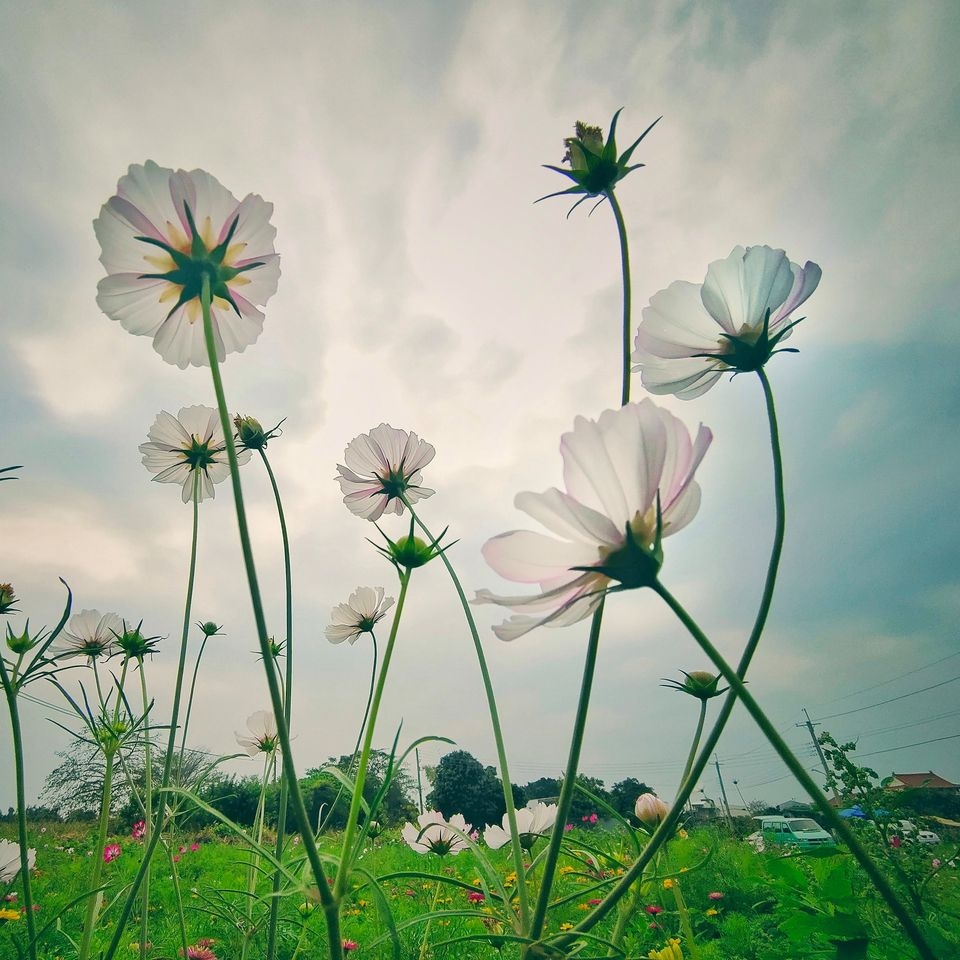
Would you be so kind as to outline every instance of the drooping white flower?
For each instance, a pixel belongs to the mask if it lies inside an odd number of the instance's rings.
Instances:
[[[253,713],[246,719],[246,724],[251,736],[244,736],[235,732],[235,737],[238,743],[251,758],[256,757],[262,753],[272,753],[278,748],[279,744],[276,720],[272,711],[261,710]]]
[[[331,623],[327,627],[325,633],[327,639],[332,643],[340,643],[346,640],[353,644],[364,632],[371,632],[376,623],[385,616],[386,612],[394,603],[394,598],[384,596],[384,587],[358,587],[350,596],[348,602],[336,605],[331,614]]]
[[[577,417],[573,431],[562,435],[561,446],[566,492],[554,488],[540,494],[528,492],[518,494],[514,503],[560,538],[523,530],[510,531],[488,540],[481,551],[492,568],[508,580],[540,585],[540,593],[528,596],[496,596],[488,590],[478,591],[475,602],[492,603],[521,611],[534,611],[536,616],[514,616],[493,630],[502,640],[512,640],[541,625],[566,626],[589,616],[612,581],[626,588],[649,585],[659,568],[659,539],[679,531],[691,521],[700,506],[700,489],[693,476],[711,441],[712,433],[701,425],[693,443],[684,423],[648,399],[603,413],[597,421]]]
[[[417,435],[382,423],[367,434],[362,434],[351,441],[344,450],[345,465],[336,466],[339,476],[335,478],[340,484],[345,504],[352,513],[375,522],[386,512],[401,515],[403,511],[402,494],[411,504],[432,495],[435,491],[420,486],[422,478],[421,471],[436,455],[433,445],[419,439]]]
[[[635,342],[634,371],[640,370],[643,386],[653,394],[674,394],[683,399],[692,399],[706,392],[724,372],[758,370],[792,333],[794,312],[817,289],[821,276],[820,266],[809,261],[802,267],[788,259],[784,251],[765,246],[737,247],[726,259],[711,263],[702,286],[680,280],[654,295],[642,315]]]
[[[61,635],[52,647],[52,652],[56,657],[65,658],[84,656],[93,659],[99,657],[107,657],[122,652],[116,639],[124,633],[125,627],[122,618],[115,613],[110,612],[102,614],[97,609],[85,609],[71,617]]]
[[[21,866],[20,844],[6,840],[0,840],[0,883],[11,883],[19,874]],[[31,847],[28,851],[28,870],[34,870],[36,861],[36,850]]]
[[[441,856],[447,854],[455,855],[470,846],[465,838],[469,835],[472,828],[461,814],[454,814],[447,821],[439,811],[428,810],[418,816],[417,825],[407,822],[401,832],[403,839],[413,850],[423,853],[434,853]]]
[[[653,793],[649,792],[639,795],[635,805],[635,817],[648,826],[657,826],[669,813],[670,807]]]
[[[258,309],[276,292],[280,271],[274,247],[275,229],[268,221],[274,207],[253,193],[240,202],[211,175],[202,170],[174,171],[148,160],[144,165],[132,165],[118,183],[117,192],[103,206],[93,225],[102,250],[100,259],[108,275],[99,282],[97,302],[103,311],[132,334],[152,336],[155,349],[163,359],[183,369],[190,365],[208,365],[200,303],[201,280],[205,274],[210,278],[212,297],[211,319],[218,360],[223,361],[227,353],[242,351],[260,336],[265,315]]]
[[[159,413],[148,433],[149,441],[140,445],[139,449],[143,455],[142,463],[154,476],[156,482],[182,483],[182,498],[184,503],[192,501],[195,483],[199,483],[198,500],[215,497],[214,485],[227,478],[230,472],[224,437],[217,409],[201,405],[181,408],[176,418],[165,411]],[[246,463],[251,455],[249,449],[237,449],[237,463]]]
[[[549,834],[555,823],[558,809],[556,804],[546,804],[539,800],[530,800],[526,806],[515,811],[520,845],[528,850],[539,837]],[[486,827],[483,834],[484,840],[491,849],[497,849],[510,841],[509,822],[507,814],[503,815],[502,826],[493,825]]]

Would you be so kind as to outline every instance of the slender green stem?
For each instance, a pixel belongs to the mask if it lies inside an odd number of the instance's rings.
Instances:
[[[419,960],[426,960],[429,941],[429,932],[432,918],[428,919],[424,927],[419,954]],[[439,900],[440,894],[443,888],[438,879],[435,884],[435,893],[430,913],[432,913],[436,911]]]
[[[143,726],[144,746],[144,813],[145,845],[152,828],[152,755],[151,732],[149,722],[149,705],[145,675],[145,665],[142,657],[139,662],[141,696],[144,720]],[[140,960],[146,960],[149,917],[150,879],[149,864],[142,881],[140,933],[139,944]]]
[[[496,747],[507,819],[511,837],[511,849],[517,881],[521,926],[524,931],[528,930],[529,906],[526,884],[522,880],[524,873],[523,851],[520,843],[511,781],[497,703],[484,651],[470,606],[458,577],[444,550],[440,549],[439,555],[452,581],[461,604],[474,646],[486,697]],[[417,525],[436,549],[439,543],[414,510],[406,497],[402,496],[402,501],[409,510]]]
[[[98,889],[101,881],[104,853],[109,821],[114,753],[112,749],[105,752],[105,773],[96,843],[94,847],[90,882],[91,894],[89,898],[78,956],[79,960],[88,960],[92,938],[103,897],[102,890]]]
[[[675,880],[671,889],[674,897],[678,912],[680,925],[684,935],[688,952],[691,960],[699,960],[700,952],[695,940],[694,934],[689,915],[689,911],[685,902],[679,882]]]
[[[195,662],[190,685],[181,736],[181,740],[177,773],[178,782],[182,787],[183,766],[188,732],[194,698],[196,684],[200,665],[209,636],[205,632]]]
[[[363,740],[351,802],[344,833],[339,868],[334,885],[334,898],[341,899],[346,892],[352,865],[352,847],[357,828],[366,774],[376,722],[401,618],[412,571],[406,567],[400,574],[400,589],[395,612],[372,702]]]
[[[276,718],[282,758],[282,770],[288,784],[290,797],[305,853],[315,878],[328,932],[330,960],[343,960],[338,905],[329,887],[312,828],[299,787],[290,742],[289,729],[285,721],[283,698],[272,660],[272,655],[249,533],[231,422],[225,398],[213,332],[211,312],[211,295],[209,277],[205,275],[202,281],[200,301],[203,315],[205,341],[231,475],[231,481],[238,529],[252,607],[273,711]]]
[[[539,894],[530,930],[530,937],[535,940],[542,934],[565,825],[573,798],[597,658],[605,598],[602,597],[593,614],[581,684],[581,688],[568,759],[558,800],[557,818],[551,835]]]
[[[829,801],[771,723],[750,693],[736,671],[725,660],[682,606],[662,584],[657,583],[652,588],[668,605],[731,687],[789,770],[805,789],[824,817],[841,837],[869,877],[925,960],[936,960],[914,920],[905,909],[891,886],[869,856],[846,822],[831,805]]]
[[[197,559],[200,480],[199,473],[195,473],[192,500],[192,529],[190,559],[179,654],[169,730],[164,757],[164,763],[159,792],[163,794],[170,782],[176,748],[177,733],[186,662]],[[149,833],[142,862],[131,886],[117,922],[116,931],[102,960],[112,960],[125,933],[125,928],[135,899],[150,867],[151,859],[162,832],[166,802],[165,797],[158,805],[153,825],[147,824]]]
[[[188,955],[188,940],[186,928],[178,866],[168,840],[161,836],[161,842],[169,862],[177,912],[178,925],[181,942],[181,950],[184,957]]]
[[[622,382],[621,405],[626,405],[630,399],[631,365],[631,280],[628,241],[623,215],[612,187],[604,193],[609,201],[615,217],[620,245],[621,259],[622,287]]]
[[[246,921],[241,948],[241,960],[245,959],[254,928],[252,922],[253,906],[256,890],[256,883],[259,870],[259,850],[262,843],[264,824],[266,791],[271,778],[270,769],[273,758],[273,753],[265,753],[263,770],[261,780],[261,788],[254,820],[253,830],[256,842],[247,871],[247,884],[245,908],[245,917]]]
[[[29,873],[25,786],[25,770],[22,733],[17,698],[19,687],[9,675],[2,657],[0,655],[0,676],[7,701],[14,747],[17,808],[17,819],[20,860],[20,875],[23,885],[24,905],[29,943],[29,952],[30,960],[37,960],[36,927],[33,909],[32,891]]]
[[[690,773],[692,767],[697,755],[697,751],[704,726],[707,706],[707,701],[703,698],[700,702],[699,716],[697,725],[685,767],[681,778],[681,782],[685,782]]]
[[[284,717],[288,730],[291,726],[292,710],[293,644],[292,580],[289,539],[283,507],[277,482],[265,450],[262,446],[259,451],[269,478],[274,495],[280,527],[284,561],[286,634],[284,647],[285,651]],[[267,950],[267,960],[274,960],[277,947],[277,931],[280,901],[281,873],[277,869],[274,873],[268,925]],[[282,858],[285,840],[288,799],[287,781],[284,777],[280,782],[279,801],[275,855],[279,862]]]

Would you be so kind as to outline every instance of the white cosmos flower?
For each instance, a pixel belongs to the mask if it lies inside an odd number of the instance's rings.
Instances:
[[[211,175],[202,170],[174,171],[148,160],[144,165],[132,165],[118,183],[117,193],[105,203],[93,225],[102,250],[100,259],[108,275],[99,282],[97,302],[103,311],[133,334],[151,336],[161,358],[183,369],[190,365],[208,365],[199,296],[202,275],[210,276],[212,295],[212,324],[218,359],[223,361],[227,353],[242,351],[260,336],[265,315],[258,309],[276,292],[280,271],[274,247],[275,229],[268,221],[274,207],[253,193],[240,202]]]
[[[417,825],[407,822],[401,832],[403,838],[413,850],[423,853],[433,853],[442,856],[448,853],[455,855],[468,848],[469,844],[465,838],[473,828],[465,820],[462,814],[454,814],[447,821],[439,811],[428,810],[418,816]]]
[[[346,640],[353,644],[364,632],[372,632],[374,626],[394,603],[394,598],[384,596],[384,588],[380,587],[375,588],[363,586],[356,589],[350,596],[348,602],[336,605],[331,614],[331,624],[327,626],[325,633],[327,639],[332,643],[340,643]]]
[[[520,845],[526,849],[531,849],[536,839],[549,833],[555,824],[558,808],[556,804],[546,804],[539,800],[530,800],[525,807],[516,810],[516,819]],[[504,814],[501,826],[494,825],[486,827],[483,834],[485,843],[492,849],[498,849],[510,841],[509,822],[508,815]]]
[[[182,498],[185,503],[192,501],[195,482],[199,482],[198,501],[215,497],[214,484],[227,478],[230,472],[224,437],[217,409],[200,405],[180,409],[177,418],[163,410],[158,415],[148,433],[149,441],[139,446],[143,464],[154,476],[155,481],[182,484]],[[237,449],[238,464],[246,463],[252,455],[248,449]]]
[[[764,365],[779,343],[791,336],[793,323],[791,315],[817,289],[821,276],[820,266],[809,261],[802,267],[788,259],[784,251],[765,246],[736,247],[726,259],[711,263],[702,286],[679,280],[652,297],[644,312],[636,335],[633,370],[640,370],[643,386],[653,394],[674,394],[683,399],[692,399],[706,392],[724,372],[756,370]]]
[[[244,736],[235,732],[235,737],[238,743],[252,759],[263,753],[273,753],[279,745],[278,734],[276,720],[272,711],[261,710],[253,713],[246,719],[246,724],[251,736]]]
[[[110,612],[102,614],[97,609],[85,609],[71,617],[59,640],[53,646],[53,654],[60,658],[85,656],[91,659],[103,656],[109,656],[121,652],[117,642],[117,637],[125,632],[125,628],[122,618],[115,613]]]
[[[0,840],[0,883],[11,883],[17,876],[21,869],[20,852],[20,847],[17,843],[5,840]],[[36,862],[36,850],[31,847],[28,851],[28,869],[33,870]]]
[[[378,520],[384,512],[400,515],[403,511],[402,494],[412,503],[433,495],[434,491],[420,486],[422,478],[420,470],[436,456],[433,445],[419,439],[417,435],[382,423],[367,434],[362,434],[351,441],[344,450],[345,465],[336,466],[339,476],[335,478],[340,484],[345,504],[352,513],[372,521]]]
[[[528,492],[517,494],[515,505],[548,528],[556,537],[524,530],[511,531],[488,540],[481,551],[492,568],[508,580],[539,585],[541,593],[527,596],[496,596],[487,590],[478,591],[475,602],[497,604],[521,611],[534,611],[536,616],[514,616],[493,630],[502,640],[512,640],[541,625],[566,626],[589,616],[610,584],[617,580],[623,588],[647,585],[659,567],[657,535],[657,498],[664,538],[688,525],[700,506],[700,489],[693,476],[711,441],[712,433],[701,425],[693,443],[683,422],[648,399],[603,413],[597,422],[577,417],[573,431],[562,435],[561,446],[566,492],[554,488],[540,494]]]

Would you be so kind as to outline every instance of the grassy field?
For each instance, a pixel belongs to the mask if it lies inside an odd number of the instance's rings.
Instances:
[[[681,937],[685,957],[713,960],[783,960],[795,957],[864,956],[891,960],[916,956],[847,855],[783,857],[780,852],[757,853],[747,844],[703,827],[672,843],[639,893],[623,946],[627,957],[645,957],[672,937]],[[499,952],[487,942],[447,942],[502,931],[495,918],[505,910],[488,891],[484,900],[449,881],[480,885],[473,852],[443,858],[414,854],[392,830],[377,838],[359,864],[379,880],[379,890],[358,874],[343,912],[343,936],[358,944],[356,956],[394,957],[385,910],[392,915],[401,958],[431,957],[446,960],[517,956],[517,948],[507,942]],[[149,923],[150,958],[175,958],[181,949],[177,888],[183,905],[188,945],[208,940],[217,960],[263,957],[269,878],[260,878],[254,899],[247,897],[249,853],[235,841],[208,832],[183,836],[153,864]],[[67,906],[85,891],[91,861],[93,830],[83,823],[34,825],[31,842],[38,849],[34,889],[44,960],[70,959],[82,925],[83,905]],[[630,854],[622,833],[578,828],[570,833],[547,929],[576,923],[590,911]],[[958,845],[896,851],[904,877],[916,876],[928,920],[925,926],[947,957],[960,957],[960,871],[945,864]],[[322,958],[326,930],[320,913],[301,892],[282,897],[279,958]],[[110,839],[121,846],[121,855],[104,867],[107,888],[93,956],[113,937],[120,896],[140,864],[142,845],[125,834]],[[6,921],[0,929],[0,958],[15,958],[26,924],[11,917],[20,901],[17,883],[7,890]],[[866,953],[839,954],[830,936],[854,940],[858,923],[870,944]],[[489,853],[511,892],[517,888],[506,849]],[[139,926],[139,906],[124,935],[121,956],[135,957]],[[414,919],[434,910],[444,913],[427,923]],[[323,849],[333,854],[337,838],[330,837]],[[606,955],[593,946],[579,956]],[[296,862],[298,847],[291,843],[288,857]],[[5,824],[1,835],[13,839],[9,824]],[[486,919],[458,914],[486,912]],[[536,870],[529,888],[537,887]]]

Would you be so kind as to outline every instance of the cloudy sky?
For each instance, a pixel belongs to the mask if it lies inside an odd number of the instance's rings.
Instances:
[[[173,368],[96,308],[99,249],[90,224],[131,162],[209,170],[238,196],[257,192],[274,203],[282,276],[259,342],[223,366],[229,405],[286,431],[269,449],[291,525],[295,596],[294,744],[300,770],[352,749],[369,682],[370,644],[331,646],[322,636],[331,608],[362,583],[396,592],[395,575],[364,539],[376,531],[344,509],[333,475],[348,440],[383,421],[417,432],[438,450],[423,481],[438,492],[422,506],[426,522],[460,539],[451,556],[467,588],[512,592],[481,560],[485,539],[528,522],[513,506],[514,494],[561,484],[558,442],[577,414],[593,417],[619,402],[619,258],[611,211],[533,200],[566,184],[540,164],[559,163],[574,120],[605,124],[620,106],[623,145],[663,115],[635,158],[647,164],[618,189],[631,237],[636,321],[650,296],[676,279],[697,281],[737,244],[768,244],[822,265],[823,279],[792,342],[801,354],[777,357],[769,368],[781,415],[789,513],[782,576],[750,688],[811,768],[802,707],[839,738],[860,738],[859,754],[882,774],[931,770],[960,781],[960,553],[957,346],[959,9],[950,2],[744,3],[417,3],[3,4],[0,10],[2,320],[0,465],[23,464],[18,480],[0,485],[1,580],[13,582],[32,627],[57,621],[68,580],[78,609],[112,610],[167,638],[147,672],[159,715],[169,708],[187,568],[191,514],[173,485],[151,483],[137,451],[158,411],[214,402],[208,370]],[[665,401],[693,430],[702,420],[717,438],[699,473],[704,498],[697,520],[668,544],[663,579],[731,659],[738,656],[757,606],[772,535],[771,471],[760,384],[742,376],[691,402]],[[706,662],[654,595],[634,591],[608,603],[582,769],[610,783],[634,775],[669,797],[676,787],[695,719],[693,704],[659,683]],[[488,763],[496,759],[473,650],[449,581],[438,565],[414,576],[376,742],[443,734]],[[202,664],[191,745],[226,754],[249,713],[267,703],[228,489],[202,505],[195,617],[225,624]],[[491,635],[499,610],[476,610],[502,711],[514,782],[559,774],[564,764],[589,624],[537,631],[509,645]],[[718,751],[730,795],[781,802],[799,791],[745,714],[737,711]],[[253,461],[242,473],[272,631],[283,631],[282,567],[276,520],[264,472]],[[70,741],[50,707],[24,703],[31,798]],[[0,723],[0,808],[14,803],[7,716]],[[37,684],[30,693],[55,704],[55,690]],[[709,769],[701,786],[716,798],[716,774]]]

